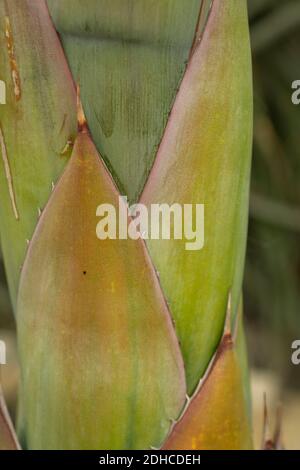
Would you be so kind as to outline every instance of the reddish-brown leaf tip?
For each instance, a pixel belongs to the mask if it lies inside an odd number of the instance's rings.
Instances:
[[[88,131],[88,127],[86,118],[81,100],[80,95],[80,86],[81,85],[77,84],[77,116],[78,128],[78,132],[83,133],[89,132]]]

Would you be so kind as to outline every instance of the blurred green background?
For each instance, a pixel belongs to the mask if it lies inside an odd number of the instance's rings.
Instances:
[[[291,364],[291,342],[300,338],[300,106],[291,104],[292,82],[300,78],[300,0],[248,0],[253,57],[255,119],[254,124],[253,168],[252,175],[249,230],[244,289],[244,301],[250,362],[252,370],[254,421],[258,443],[262,416],[262,393],[267,392],[273,415],[276,403],[281,399],[284,405],[283,434],[287,448],[300,448],[298,424],[300,420],[300,368]],[[14,333],[15,327],[8,295],[2,260],[0,266],[0,331],[7,341],[9,365],[3,370],[6,393],[12,410],[16,397],[17,372]]]
[[[248,0],[253,58],[254,88],[254,136],[249,229],[244,289],[246,325],[252,374],[254,425],[257,431],[261,426],[262,394],[267,391],[272,416],[279,401],[283,403],[283,441],[287,448],[300,449],[300,367],[291,364],[291,342],[300,338],[300,106],[295,106],[291,100],[293,80],[300,79],[300,0]]]
[[[253,57],[254,81],[254,102],[255,110],[253,159],[248,246],[244,288],[245,296],[245,312],[247,321],[251,363],[257,366],[271,368],[279,374],[284,384],[300,386],[300,373],[290,361],[292,339],[300,338],[300,106],[293,105],[291,98],[293,81],[300,78],[300,0],[248,0],[249,8]]]

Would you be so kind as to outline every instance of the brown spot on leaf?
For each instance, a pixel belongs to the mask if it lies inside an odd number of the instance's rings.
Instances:
[[[21,82],[17,63],[15,55],[14,45],[12,32],[9,18],[7,15],[5,18],[5,34],[6,42],[8,53],[11,72],[12,81],[13,81],[14,94],[17,101],[21,100]]]

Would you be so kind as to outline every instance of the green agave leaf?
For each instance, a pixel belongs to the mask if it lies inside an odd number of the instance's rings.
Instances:
[[[214,0],[202,40],[196,44],[178,93],[154,164],[140,200],[150,208],[151,204],[205,204],[204,249],[196,251],[187,251],[186,240],[148,240],[148,246],[151,256],[160,276],[161,283],[173,315],[184,355],[189,393],[193,391],[217,347],[222,332],[228,292],[232,290],[233,314],[237,311],[241,288],[247,227],[252,129],[252,94],[251,65],[246,0]]]
[[[202,0],[90,0],[86,3],[79,0],[47,0],[54,21],[61,38],[74,77],[80,81],[83,102],[90,128],[97,147],[110,169],[122,193],[127,195],[130,201],[136,200],[141,191],[151,167],[166,124],[171,106],[186,66],[194,36]],[[207,12],[207,0],[204,0],[204,13]]]
[[[185,382],[182,358],[172,322],[155,273],[142,240],[98,240],[96,236],[96,207],[103,203],[118,206],[118,193],[87,132],[83,130],[76,141],[72,157],[41,217],[29,248],[21,276],[17,318],[22,376],[22,405],[26,411],[25,420],[22,424],[27,437],[27,446],[31,449],[121,449],[148,448],[159,445],[167,434],[171,420],[179,415],[185,400]]]
[[[20,448],[18,441],[16,436],[9,416],[1,389],[0,390],[0,450],[19,450]]]
[[[76,133],[76,97],[75,90],[59,40],[50,18],[45,1],[15,0],[0,0],[0,79],[6,83],[6,105],[0,105],[0,227],[3,252],[12,300],[15,304],[21,266],[23,262],[27,246],[26,239],[30,239],[37,223],[39,209],[43,207],[49,198],[52,182],[56,182],[70,154],[67,142],[74,140]]]
[[[179,421],[175,423],[162,449],[173,450],[252,450],[252,433],[249,421],[247,402],[243,390],[243,379],[234,339],[230,331],[226,328],[217,350],[208,368],[195,393],[188,403]]]

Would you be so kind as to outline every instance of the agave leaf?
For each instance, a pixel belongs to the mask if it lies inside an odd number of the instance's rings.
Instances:
[[[136,200],[141,191],[153,162],[179,84],[185,69],[194,36],[202,0],[113,0],[89,0],[88,4],[79,0],[47,0],[54,21],[61,38],[74,77],[79,80],[82,92],[82,98],[92,134],[97,147],[109,167],[123,194],[128,195],[130,201]]]
[[[15,305],[20,270],[27,247],[26,240],[31,238],[38,219],[39,208],[43,208],[51,192],[52,182],[56,182],[70,154],[67,149],[67,142],[74,140],[76,133],[76,93],[57,34],[53,26],[44,0],[39,1],[21,0],[0,0],[0,79],[6,82],[6,105],[0,105],[0,209],[2,246],[12,300]]]
[[[16,436],[9,416],[1,389],[0,390],[0,450],[19,450],[20,448],[18,441]]]
[[[273,435],[271,435],[269,419],[269,414],[267,402],[267,397],[265,393],[264,398],[264,402],[263,425],[263,430],[261,450],[284,450],[284,446],[282,440],[282,408],[280,404],[277,409],[276,419],[275,424]]]
[[[243,391],[242,374],[233,336],[227,324],[216,353],[211,362],[206,373],[194,395],[190,400],[179,421],[175,423],[162,449],[175,450],[246,450],[252,448],[252,441],[247,404]]]
[[[84,128],[78,136],[70,162],[55,189],[41,217],[29,248],[21,276],[17,317],[22,376],[22,403],[26,412],[24,426],[28,447],[32,449],[121,449],[148,448],[158,445],[168,432],[170,421],[178,416],[185,400],[185,383],[182,357],[171,319],[150,259],[141,240],[98,240],[96,236],[96,207],[103,203],[118,206],[118,193],[87,132]]]
[[[164,203],[197,204],[203,203],[205,207],[205,242],[203,250],[191,251],[186,250],[186,240],[148,240],[148,246],[151,256],[160,275],[161,283],[175,320],[177,332],[181,343],[186,367],[188,390],[192,392],[206,368],[219,342],[222,331],[228,291],[232,289],[233,315],[237,311],[241,288],[247,228],[252,128],[252,96],[251,63],[246,0],[214,0],[202,39],[196,44],[178,93],[154,164],[141,197],[141,202],[147,205]]]

